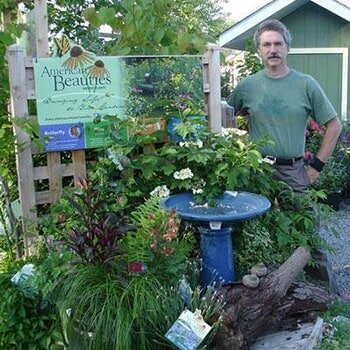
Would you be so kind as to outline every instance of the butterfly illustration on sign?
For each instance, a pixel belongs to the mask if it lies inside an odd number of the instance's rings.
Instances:
[[[62,35],[61,39],[57,37],[53,38],[54,43],[56,47],[56,56],[61,57],[66,54],[69,50],[71,45],[70,42],[70,41],[66,35]]]
[[[97,59],[94,53],[86,50],[80,45],[78,45],[70,41],[70,40],[65,34],[60,37],[55,37],[53,40],[56,47],[56,56],[61,57],[65,59],[62,66],[68,69],[86,68],[88,77],[105,78],[110,77],[110,74],[104,63],[102,59]]]

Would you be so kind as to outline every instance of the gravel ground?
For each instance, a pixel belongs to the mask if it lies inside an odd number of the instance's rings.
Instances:
[[[327,252],[328,261],[330,266],[329,266],[338,294],[344,298],[350,301],[350,199],[346,199],[341,203],[340,210],[331,215],[331,217],[326,220],[321,220],[320,227],[320,236],[330,245],[334,248],[335,252],[333,253]],[[332,225],[337,231],[339,235],[334,235],[331,230]]]

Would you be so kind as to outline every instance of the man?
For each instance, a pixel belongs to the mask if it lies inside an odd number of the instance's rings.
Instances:
[[[318,83],[310,76],[289,68],[287,64],[287,57],[291,43],[291,36],[287,28],[279,20],[268,20],[260,24],[254,36],[257,51],[263,62],[264,69],[240,82],[228,99],[228,104],[232,105],[239,114],[241,110],[248,114],[248,122],[249,132],[253,140],[258,140],[265,136],[269,137],[273,141],[272,145],[263,146],[261,153],[275,162],[276,174],[277,179],[285,181],[297,192],[303,192],[316,180],[326,161],[333,151],[341,131],[341,125],[334,108]],[[306,168],[303,159],[305,144],[305,132],[309,116],[326,127],[324,138],[316,156]]]

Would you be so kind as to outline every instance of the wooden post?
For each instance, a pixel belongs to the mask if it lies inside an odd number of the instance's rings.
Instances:
[[[220,64],[220,48],[218,45],[210,44],[209,43],[207,51],[204,56],[203,59],[208,65],[207,71],[205,72],[204,81],[204,93],[206,94],[206,98],[208,106],[209,125],[214,132],[221,132],[222,123],[221,112],[221,87]]]
[[[28,254],[28,238],[33,227],[36,227],[37,217],[35,206],[35,198],[32,155],[31,150],[31,140],[29,135],[22,130],[14,123],[14,130],[17,140],[17,150],[16,154],[17,170],[19,189],[19,196],[22,212],[22,223],[24,235],[24,243],[26,254]],[[25,72],[25,67],[24,48],[16,45],[11,45],[8,50],[9,73],[11,97],[11,112],[13,117],[24,118],[28,118],[28,109],[26,85]]]
[[[48,43],[48,26],[47,5],[46,0],[35,0],[36,35],[37,57],[48,57],[49,48]],[[62,194],[62,169],[60,156],[60,152],[47,152],[47,158],[49,174],[49,181],[50,203],[54,203],[58,201]],[[74,183],[76,184],[79,177],[86,177],[85,151],[80,150],[78,151],[72,151],[72,157],[74,172]]]
[[[48,24],[47,7],[46,0],[34,0],[35,8],[35,25],[36,41],[37,57],[48,57],[49,52],[48,37]]]
[[[36,49],[38,58],[44,57],[48,57],[49,53],[48,36],[48,26],[47,7],[46,0],[35,0],[35,22],[36,26],[35,30],[36,34]],[[62,192],[62,176],[61,165],[60,152],[47,152],[47,162],[49,174],[49,189],[50,203],[56,203],[61,196]]]
[[[83,150],[77,150],[72,152],[73,170],[74,174],[74,184],[76,185],[78,181],[79,178],[83,178],[86,177],[86,166],[85,151]]]

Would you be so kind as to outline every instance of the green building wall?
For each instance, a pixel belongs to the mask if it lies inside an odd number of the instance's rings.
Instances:
[[[292,48],[347,48],[349,55],[350,41],[350,23],[319,6],[310,2],[280,20],[289,28],[292,35]],[[323,74],[320,80],[328,83],[326,90],[331,89],[333,95],[332,98],[335,104],[339,106],[340,100],[340,96],[335,95],[340,93],[340,87],[336,79],[332,77],[341,71],[341,60],[335,55],[328,55],[323,57],[319,57],[316,62],[309,61],[307,65],[308,73],[312,75],[315,70],[317,70],[317,76]],[[350,121],[350,79],[348,76],[348,95],[347,120]],[[325,68],[327,65],[332,67],[331,71]],[[348,72],[350,73],[350,58]],[[291,59],[291,66],[293,66],[293,59]]]

